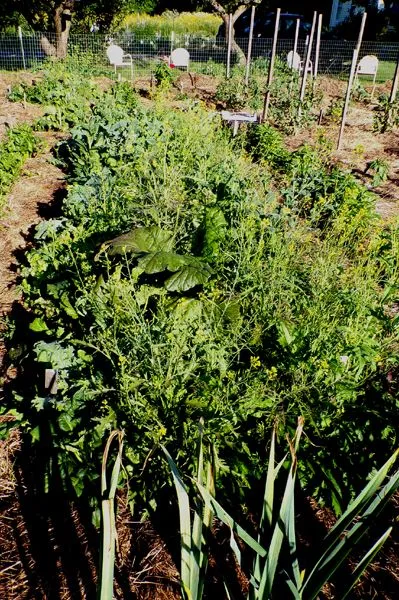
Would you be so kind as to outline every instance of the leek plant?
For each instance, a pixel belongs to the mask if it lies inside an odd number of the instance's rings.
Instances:
[[[301,417],[293,440],[289,442],[291,462],[281,503],[276,499],[275,488],[278,473],[287,459],[287,454],[277,465],[275,455],[275,431],[272,435],[262,512],[257,539],[245,531],[224,509],[216,500],[209,484],[204,486],[200,477],[203,467],[202,448],[200,452],[199,475],[195,482],[208,516],[206,526],[209,531],[211,515],[221,521],[231,529],[231,547],[241,568],[241,554],[234,536],[238,536],[254,553],[248,600],[270,600],[278,585],[287,584],[286,597],[298,600],[316,600],[325,584],[336,574],[352,551],[359,550],[360,542],[369,531],[376,518],[399,487],[399,469],[385,482],[389,471],[397,459],[399,450],[375,473],[363,490],[351,503],[325,537],[318,557],[309,569],[301,571],[297,553],[295,521],[295,490],[297,470],[297,452],[303,428],[303,421]],[[191,531],[190,506],[187,491],[177,467],[164,447],[172,473],[178,497],[180,517],[182,563],[181,567],[182,587],[185,598],[200,600],[204,584],[206,560],[202,544],[203,540],[202,534],[204,523],[199,516],[198,509],[194,510],[194,525]],[[347,598],[358,580],[390,535],[393,527],[389,527],[361,557],[347,581],[340,600]],[[224,584],[229,599],[228,582]],[[280,566],[284,561],[284,569]]]
[[[121,466],[123,445],[123,432],[115,430],[109,436],[103,455],[101,477],[101,491],[102,531],[102,542],[101,555],[100,574],[98,586],[98,600],[112,600],[113,596],[113,587],[116,539],[115,510],[115,495]],[[110,450],[115,439],[117,443],[117,453],[112,470],[110,480],[107,480],[107,467]]]
[[[166,448],[162,446],[171,471],[178,499],[181,542],[181,585],[183,597],[187,600],[201,600],[203,594],[208,557],[206,550],[206,538],[212,524],[213,512],[209,505],[190,508],[190,502],[188,493],[179,471],[175,463]],[[204,470],[204,455],[202,425],[201,421],[200,428],[198,466],[196,484],[202,487],[212,497],[214,493],[214,469],[211,461],[209,460]],[[191,510],[193,514],[193,523],[191,519]],[[206,476],[203,475],[206,470]]]

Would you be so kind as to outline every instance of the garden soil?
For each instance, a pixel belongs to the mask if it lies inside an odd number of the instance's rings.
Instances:
[[[30,456],[25,456],[18,431],[14,430],[6,441],[0,441],[0,598],[6,600],[81,600],[94,598],[98,559],[98,537],[82,507],[66,505],[61,493],[50,504],[38,493]],[[19,262],[32,242],[32,230],[40,220],[56,214],[58,201],[64,193],[65,182],[63,173],[51,163],[51,149],[60,137],[57,133],[40,134],[42,147],[38,154],[27,161],[20,177],[9,194],[5,210],[0,218],[0,315],[10,314],[19,303],[20,294],[17,288]],[[180,598],[178,572],[167,546],[148,522],[144,524],[134,522],[123,498],[119,498],[118,521],[117,525],[119,542],[116,575],[116,595],[117,599],[168,600]],[[376,190],[379,196],[378,209],[386,218],[399,214],[399,137],[396,132],[379,136],[371,134],[370,109],[356,105],[350,111],[343,150],[335,155],[335,159],[354,171],[369,186],[369,176],[365,172],[368,162],[378,157],[388,161],[390,166],[389,181]],[[357,588],[352,598],[378,598],[382,600],[393,600],[399,597],[399,540],[396,532],[371,568],[362,585]],[[298,524],[302,547],[317,545],[334,520],[333,515],[306,498],[299,511]],[[6,98],[7,88],[17,79],[14,74],[0,77],[0,140],[8,127],[23,122],[33,122],[42,112],[38,106],[9,103]],[[178,94],[187,93],[215,108],[213,101],[215,83],[212,77],[183,75],[178,82]],[[4,344],[1,340],[1,324],[0,320],[0,402],[3,382],[16,374],[6,370]],[[343,82],[327,80],[321,83],[330,99],[343,93]],[[306,141],[314,140],[314,130],[286,140],[292,149]],[[232,570],[241,588],[241,598],[248,583],[234,564]],[[323,128],[330,140],[336,140],[337,126],[326,123]],[[339,599],[331,585],[324,590],[324,599]],[[393,515],[399,515],[399,498],[390,508]],[[217,579],[217,572],[211,559],[211,576]],[[149,82],[142,82],[143,92],[149,93]],[[24,75],[27,82],[32,81],[32,76]]]

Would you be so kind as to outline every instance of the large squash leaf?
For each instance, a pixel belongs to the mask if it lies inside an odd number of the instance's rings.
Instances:
[[[161,272],[167,270],[175,272],[187,263],[184,256],[170,252],[160,251],[158,252],[152,252],[143,256],[138,260],[138,264],[146,274],[152,274]]]
[[[161,251],[168,252],[172,250],[173,244],[173,234],[169,231],[163,230],[156,226],[137,228],[110,241],[105,243],[103,247],[107,248],[110,255],[116,255],[128,253],[139,254]]]
[[[165,286],[168,291],[173,291],[184,292],[198,285],[203,285],[209,278],[212,272],[209,266],[198,260],[196,262],[192,261],[191,264],[187,264],[180,269],[165,281]]]

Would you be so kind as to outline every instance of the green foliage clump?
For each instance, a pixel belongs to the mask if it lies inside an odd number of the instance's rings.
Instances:
[[[246,490],[262,474],[265,457],[265,437],[276,420],[283,430],[293,431],[298,413],[306,416],[309,440],[304,442],[301,475],[308,492],[333,505],[338,513],[369,472],[397,441],[395,385],[386,383],[398,360],[398,324],[390,312],[397,298],[398,246],[397,227],[385,228],[374,212],[372,195],[349,174],[329,165],[325,146],[304,147],[290,154],[284,147],[280,135],[266,125],[250,128],[241,150],[215,116],[193,103],[180,113],[160,104],[150,110],[130,105],[119,87],[102,93],[87,109],[86,119],[75,124],[68,139],[59,146],[57,158],[69,174],[69,186],[60,217],[41,223],[36,230],[36,248],[29,252],[21,286],[31,319],[29,331],[24,331],[24,355],[35,361],[38,377],[46,366],[59,370],[58,394],[48,397],[39,384],[30,393],[19,391],[11,406],[18,425],[33,444],[42,443],[44,431],[53,431],[53,445],[61,472],[78,494],[96,495],[98,461],[106,434],[114,428],[126,430],[125,478],[131,479],[131,499],[142,505],[154,505],[165,482],[166,470],[155,449],[165,442],[179,463],[190,469],[191,443],[201,417],[205,420],[204,436],[215,444],[221,463],[221,496],[234,493],[245,501]]]
[[[262,96],[258,81],[255,78],[251,79],[248,86],[246,86],[243,77],[239,74],[227,79],[223,79],[219,84],[216,90],[215,99],[224,105],[227,109],[236,110],[241,110],[245,108],[253,110],[259,110],[262,106]]]
[[[378,99],[378,104],[374,109],[373,128],[375,132],[382,133],[389,131],[399,126],[399,99],[397,99],[393,102],[390,102],[390,97],[386,94],[381,94]]]
[[[115,111],[123,107],[121,118],[137,107],[137,95],[129,82],[116,82],[103,94],[98,87],[80,73],[70,69],[67,63],[52,63],[46,67],[38,80],[30,85],[22,83],[12,88],[8,98],[12,101],[19,101],[24,100],[36,104],[44,105],[44,115],[37,121],[35,126],[39,130],[55,130],[64,131],[78,123],[85,123],[89,118],[93,111],[100,113],[104,110]]]
[[[34,154],[38,149],[38,142],[30,126],[26,125],[20,125],[8,130],[6,138],[4,142],[0,144],[0,210],[4,202],[5,196],[9,190],[12,184],[18,176],[23,165],[26,159]]]
[[[173,70],[167,63],[163,61],[159,61],[156,66],[154,70],[154,75],[156,82],[157,87],[161,87],[165,89],[169,88],[173,82],[175,78],[175,74]]]

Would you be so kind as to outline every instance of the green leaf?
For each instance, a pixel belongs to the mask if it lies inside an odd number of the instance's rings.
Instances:
[[[349,583],[347,584],[347,588],[342,597],[341,600],[345,600],[348,596],[350,592],[367,567],[372,561],[373,559],[380,550],[392,531],[392,527],[390,527],[377,541],[369,551],[365,555],[361,561],[360,561],[351,575]]]
[[[35,318],[33,322],[29,325],[29,329],[33,331],[38,332],[49,331],[49,330],[45,322],[40,318]]]
[[[181,546],[181,577],[183,589],[190,595],[191,552],[192,552],[191,543],[191,525],[189,499],[186,489],[176,465],[165,447],[161,446],[166,456],[171,471],[178,499],[180,524]]]
[[[138,254],[162,251],[170,251],[173,246],[173,235],[170,231],[163,230],[155,226],[141,228],[135,229],[112,240],[104,244],[103,247],[107,248],[110,255],[115,255],[129,253]]]
[[[152,253],[149,253],[140,258],[138,262],[139,267],[147,274],[155,274],[167,270],[173,272],[177,271],[187,263],[185,257],[175,253],[162,251]]]
[[[267,552],[259,543],[238,524],[234,520],[212,496],[206,488],[196,482],[199,491],[206,505],[212,510],[216,517],[226,524],[229,527],[251,548],[256,552],[260,554],[260,556],[265,557]]]
[[[66,292],[64,292],[61,296],[61,305],[64,309],[67,315],[73,319],[78,319],[79,316],[72,305]]]
[[[223,213],[219,208],[211,207],[206,210],[203,226],[203,236],[202,255],[205,259],[210,260],[219,254],[220,242],[225,238],[227,223]]]
[[[71,346],[63,347],[59,342],[48,342],[41,341],[36,343],[34,347],[38,362],[50,364],[53,369],[62,369],[71,367],[75,360],[74,351]]]
[[[205,284],[211,274],[210,268],[198,261],[198,263],[187,265],[182,268],[176,273],[167,279],[165,283],[165,286],[168,291],[173,291],[184,292],[196,286]]]

